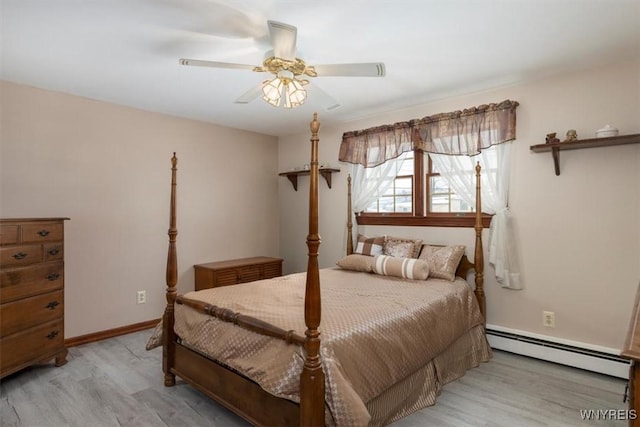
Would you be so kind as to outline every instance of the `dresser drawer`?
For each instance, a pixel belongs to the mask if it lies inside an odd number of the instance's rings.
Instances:
[[[220,270],[213,273],[213,279],[212,283],[215,287],[220,286],[224,286],[233,285],[239,283],[239,277],[237,269],[227,269],[225,270]]]
[[[44,245],[44,261],[46,262],[60,260],[64,259],[63,244],[61,243],[50,243]]]
[[[62,289],[64,284],[64,263],[61,261],[53,263],[44,264],[28,267],[17,268],[0,271],[0,302],[7,302],[16,299],[52,291],[58,289]]]
[[[34,326],[63,317],[64,313],[63,306],[63,290],[52,292],[18,300],[0,305],[0,335],[4,337]]]
[[[50,322],[4,337],[0,338],[0,372],[8,372],[19,366],[27,366],[32,363],[39,361],[58,352],[64,347],[63,319]]]
[[[0,225],[0,245],[18,244],[19,240],[19,225]]]
[[[263,279],[278,277],[282,275],[282,261],[277,262],[265,264],[264,263],[263,270]]]
[[[238,283],[244,283],[259,280],[262,278],[261,270],[262,270],[261,266],[257,265],[253,265],[255,266],[250,266],[238,268]]]
[[[0,248],[0,267],[2,268],[13,267],[32,264],[40,262],[43,260],[42,249],[42,245],[23,245],[19,246]]]
[[[51,223],[31,223],[22,225],[22,243],[46,242],[51,241],[63,241],[63,224],[59,223],[55,224]]]

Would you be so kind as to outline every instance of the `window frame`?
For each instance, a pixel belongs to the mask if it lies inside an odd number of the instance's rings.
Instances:
[[[361,212],[356,214],[357,225],[382,225],[405,226],[464,227],[475,227],[476,213],[428,213],[428,204],[430,187],[429,177],[440,175],[432,172],[431,159],[420,150],[414,148],[413,203],[413,214],[401,213],[385,213]],[[482,223],[484,228],[488,228],[493,215],[482,213]],[[426,157],[427,162],[423,161]]]

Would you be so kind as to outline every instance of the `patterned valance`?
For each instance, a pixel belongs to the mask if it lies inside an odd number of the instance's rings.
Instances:
[[[377,166],[410,150],[417,149],[429,152],[453,155],[474,155],[489,146],[516,139],[516,109],[519,104],[515,101],[507,100],[500,103],[483,105],[449,113],[443,113],[418,119],[356,131],[344,132],[338,160],[370,167]]]

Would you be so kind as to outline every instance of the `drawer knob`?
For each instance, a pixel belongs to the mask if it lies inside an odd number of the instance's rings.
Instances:
[[[19,260],[24,259],[27,255],[27,253],[21,252],[14,254],[13,257],[14,258],[17,260]]]
[[[54,281],[58,279],[61,276],[57,273],[49,273],[51,274],[47,275],[47,279],[50,281]]]
[[[48,230],[44,229],[39,231],[38,232],[37,234],[42,237],[45,237],[49,235],[51,233]]]
[[[53,256],[58,254],[60,251],[61,250],[57,247],[53,247],[55,248],[51,248],[48,252],[48,254]]]
[[[52,339],[56,338],[59,334],[59,332],[57,331],[51,331],[45,338]]]
[[[46,308],[50,310],[54,310],[60,303],[57,301],[52,301],[47,304]]]

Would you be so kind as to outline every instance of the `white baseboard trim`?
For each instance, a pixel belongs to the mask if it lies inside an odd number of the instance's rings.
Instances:
[[[492,348],[578,368],[626,379],[629,373],[629,362],[619,356],[621,350],[599,346],[548,336],[487,324],[487,338]]]

